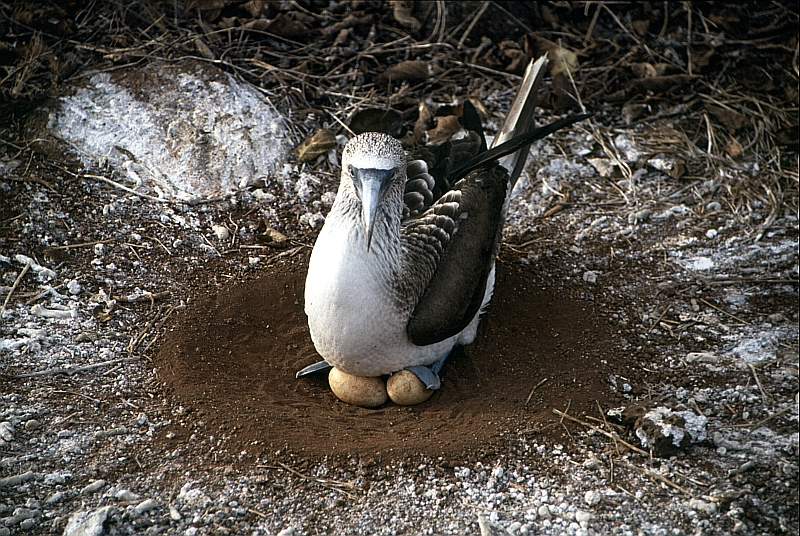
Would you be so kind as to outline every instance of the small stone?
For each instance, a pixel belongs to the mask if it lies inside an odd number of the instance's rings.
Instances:
[[[551,519],[552,515],[547,505],[542,505],[538,508],[537,512],[538,516],[543,519]]]
[[[0,478],[0,488],[2,488],[16,485],[31,479],[33,478],[34,474],[32,471],[28,471],[28,472],[17,475],[7,477],[3,478]]]
[[[579,523],[588,523],[593,517],[592,513],[581,510],[576,510],[575,515],[575,520]]]
[[[24,427],[26,431],[33,431],[38,430],[41,426],[41,424],[35,419],[30,419],[25,423]]]
[[[590,490],[585,493],[584,497],[584,501],[589,507],[593,507],[600,503],[602,496],[600,492],[596,490]]]
[[[3,445],[2,441],[9,442],[13,440],[14,436],[14,429],[12,423],[8,421],[0,422],[0,446]]]
[[[295,531],[293,527],[289,527],[287,528],[282,530],[276,535],[279,536],[295,536]]]
[[[689,507],[694,510],[705,513],[708,515],[713,515],[717,513],[718,507],[716,503],[712,502],[705,501],[700,499],[691,499],[689,502]]]
[[[74,434],[72,431],[68,430],[60,430],[57,435],[58,439],[66,439],[71,438]]]
[[[81,494],[92,494],[98,491],[103,488],[106,484],[105,480],[100,479],[91,483],[85,487],[81,490]]]
[[[583,275],[583,281],[588,283],[593,284],[597,282],[598,272],[594,271],[586,271]]]
[[[116,492],[115,497],[117,500],[129,502],[132,501],[136,501],[140,499],[140,496],[126,489],[123,489]]]
[[[133,510],[138,516],[146,512],[151,510],[157,506],[157,502],[153,499],[146,499],[134,507]]]
[[[58,491],[52,494],[45,499],[45,504],[48,505],[52,505],[59,502],[63,499],[64,495],[62,492]]]
[[[230,236],[230,231],[225,226],[214,224],[216,225],[212,225],[212,229],[218,239],[222,241],[227,240]]]
[[[113,515],[116,510],[113,506],[106,506],[89,513],[82,511],[76,512],[70,518],[64,530],[63,536],[100,536],[104,530],[104,524],[109,515]]]
[[[19,525],[22,530],[29,530],[35,526],[37,521],[33,518],[29,518],[24,520]]]
[[[373,408],[383,405],[387,401],[388,397],[386,386],[380,377],[366,377],[351,375],[333,367],[329,374],[329,384],[334,394],[341,400],[346,403],[362,407]]]
[[[520,522],[514,522],[508,527],[507,531],[508,533],[513,535],[521,529],[522,525]]]
[[[82,286],[75,280],[69,280],[66,285],[67,287],[68,292],[73,295],[79,295],[82,290]]]
[[[175,521],[178,521],[182,519],[182,516],[180,512],[174,506],[170,505],[169,508],[170,518]]]

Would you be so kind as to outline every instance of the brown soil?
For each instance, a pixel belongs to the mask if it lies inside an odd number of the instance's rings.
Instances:
[[[613,340],[608,322],[576,291],[537,276],[534,268],[515,263],[499,264],[495,294],[473,345],[455,350],[442,371],[442,388],[423,404],[406,408],[390,403],[376,410],[353,407],[338,401],[328,387],[326,373],[295,380],[295,371],[319,359],[310,338],[302,305],[306,260],[270,267],[255,280],[228,285],[195,301],[168,335],[155,359],[159,374],[182,405],[195,408],[211,430],[230,440],[229,446],[256,455],[281,449],[312,458],[358,454],[394,458],[413,453],[461,458],[506,448],[506,439],[543,431],[561,433],[551,409],[570,407],[570,413],[594,412],[597,401],[606,408],[615,396],[607,380],[612,372],[623,375],[633,367],[633,360]]]

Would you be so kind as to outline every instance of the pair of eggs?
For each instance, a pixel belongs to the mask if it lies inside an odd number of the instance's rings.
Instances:
[[[375,408],[381,406],[390,398],[395,404],[407,406],[420,404],[432,396],[433,390],[428,389],[414,373],[408,370],[402,370],[393,374],[385,381],[380,377],[366,377],[351,375],[333,367],[329,373],[329,384],[334,394],[345,403],[368,408]]]

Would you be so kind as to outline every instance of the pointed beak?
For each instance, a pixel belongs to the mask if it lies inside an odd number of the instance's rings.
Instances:
[[[362,204],[362,219],[366,234],[366,248],[369,253],[375,222],[379,207],[395,176],[396,168],[386,169],[357,168],[350,165],[350,173],[352,177]]]

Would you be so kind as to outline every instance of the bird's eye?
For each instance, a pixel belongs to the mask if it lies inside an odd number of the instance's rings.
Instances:
[[[355,171],[352,165],[349,165],[348,168],[349,174],[350,172],[351,177],[355,177]]]

